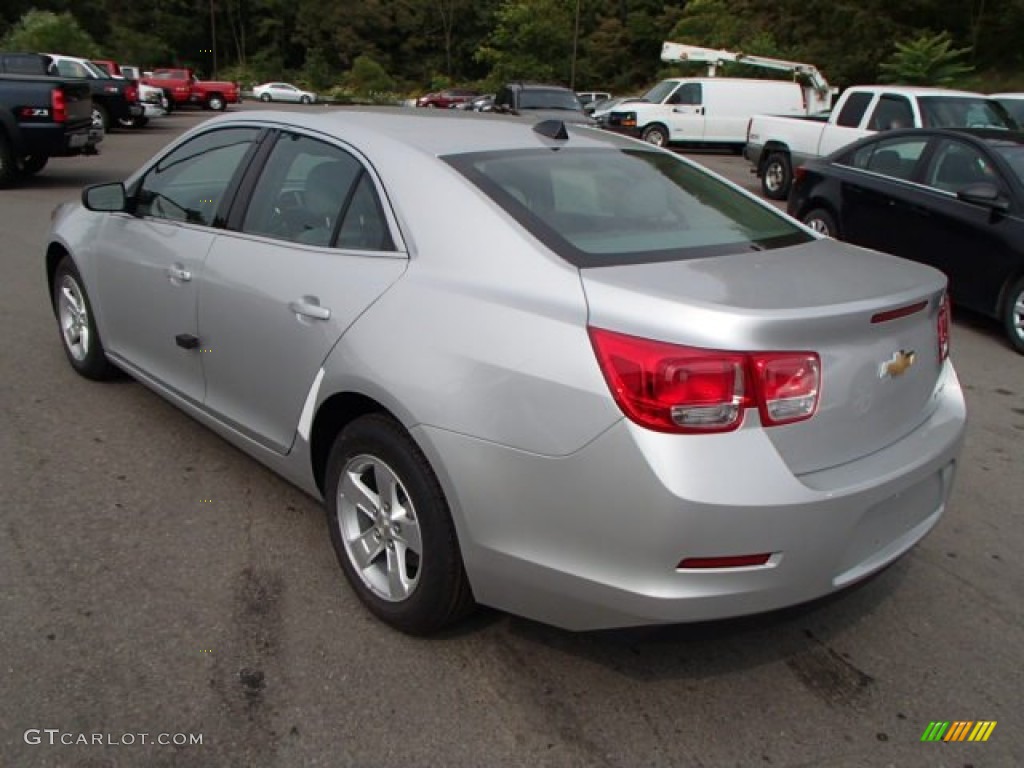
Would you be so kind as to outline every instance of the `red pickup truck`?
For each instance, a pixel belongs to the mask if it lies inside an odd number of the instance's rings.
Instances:
[[[152,74],[142,78],[141,83],[163,89],[171,106],[198,105],[210,110],[224,111],[229,103],[240,103],[241,99],[239,86],[235,83],[224,81],[200,81],[191,69],[183,68],[164,68],[153,70]]]

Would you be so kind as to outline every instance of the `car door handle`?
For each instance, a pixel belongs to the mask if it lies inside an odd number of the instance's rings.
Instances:
[[[173,281],[188,282],[192,280],[192,273],[181,266],[176,264],[170,267],[167,272],[168,277]]]
[[[319,305],[319,300],[311,296],[306,296],[301,299],[292,301],[288,305],[290,310],[298,316],[311,319],[324,320],[329,320],[331,316],[331,311],[327,308]]]

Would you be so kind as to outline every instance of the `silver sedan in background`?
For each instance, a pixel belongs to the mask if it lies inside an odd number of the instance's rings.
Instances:
[[[271,82],[256,86],[252,89],[254,97],[264,102],[273,102],[271,101],[309,104],[317,101],[316,93],[303,90],[291,84],[282,82]]]
[[[73,369],[92,380],[126,372],[325,503],[330,536],[347,580],[371,612],[403,632],[430,633],[459,620],[477,602],[575,630],[710,619],[770,610],[825,595],[876,572],[904,553],[937,525],[949,497],[965,427],[964,399],[949,355],[949,312],[943,274],[924,266],[823,238],[706,170],[666,151],[585,127],[465,113],[388,111],[316,114],[249,112],[207,120],[161,152],[125,182],[95,186],[56,211],[44,259],[61,340]]]

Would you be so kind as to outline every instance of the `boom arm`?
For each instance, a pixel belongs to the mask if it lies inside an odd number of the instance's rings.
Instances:
[[[661,56],[662,61],[673,63],[688,62],[707,63],[709,68],[708,76],[715,76],[717,67],[727,62],[740,63],[764,68],[791,72],[804,76],[814,89],[823,95],[833,92],[823,74],[813,65],[722,50],[718,50],[664,41]]]

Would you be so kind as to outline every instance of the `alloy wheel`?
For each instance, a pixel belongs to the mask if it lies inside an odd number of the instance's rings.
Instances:
[[[88,311],[80,287],[71,275],[65,275],[62,280],[59,301],[59,317],[63,340],[68,351],[75,360],[80,362],[84,361],[89,352],[90,337]]]

